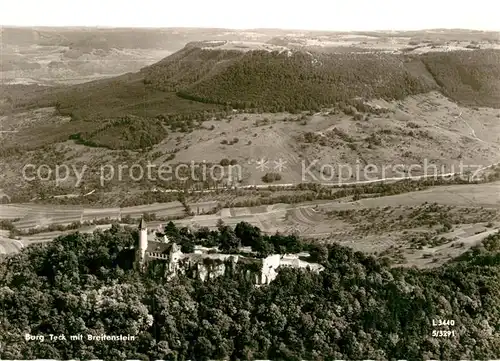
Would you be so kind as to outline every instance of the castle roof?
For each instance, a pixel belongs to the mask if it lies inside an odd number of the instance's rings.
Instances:
[[[148,244],[148,248],[147,246],[146,252],[162,253],[169,252],[172,247],[173,243],[167,243],[155,241],[149,241]]]

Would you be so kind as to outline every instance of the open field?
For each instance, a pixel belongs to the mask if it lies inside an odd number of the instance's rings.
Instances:
[[[411,97],[402,102],[374,102],[380,106],[390,110],[389,115],[372,115],[368,121],[353,121],[352,117],[320,113],[306,117],[298,121],[281,121],[290,115],[268,114],[253,116],[245,114],[234,116],[228,122],[207,122],[205,128],[213,127],[213,131],[198,130],[186,135],[180,135],[183,148],[176,153],[175,160],[179,162],[202,161],[218,163],[222,158],[235,159],[242,168],[242,184],[262,184],[261,177],[267,172],[257,170],[257,161],[264,159],[269,161],[268,172],[280,160],[284,161],[286,169],[280,173],[282,177],[280,183],[310,182],[319,179],[324,183],[335,182],[340,178],[345,182],[349,181],[347,172],[339,175],[340,165],[351,165],[352,169],[358,160],[363,167],[368,164],[375,165],[377,170],[369,174],[375,178],[396,176],[395,166],[399,164],[416,164],[423,165],[425,160],[430,164],[436,165],[441,173],[457,170],[460,162],[469,165],[486,165],[500,160],[500,124],[498,120],[498,110],[486,108],[476,111],[458,106],[439,94],[430,94]],[[154,151],[166,151],[174,148],[180,142],[176,138],[161,143],[154,147]],[[321,174],[321,166],[338,171],[333,174]],[[361,172],[362,179],[351,178],[352,181],[368,179],[365,173]],[[238,139],[237,143],[227,145],[223,142]],[[478,131],[473,133],[467,124]],[[303,169],[311,170],[304,175]],[[310,167],[311,162],[315,162],[314,166]],[[414,171],[413,175],[422,174]]]
[[[125,73],[138,71],[143,67],[151,64],[170,54],[169,50],[155,49],[111,49],[107,51],[94,49],[83,52],[68,46],[53,46],[47,47],[35,45],[21,46],[11,46],[7,44],[1,48],[5,59],[0,70],[0,74],[5,81],[1,85],[30,84],[36,84],[46,86],[54,86],[68,84],[76,84],[119,75]]]
[[[23,242],[22,242],[18,240],[9,238],[8,235],[8,231],[0,230],[0,255],[3,254],[15,253],[20,251],[28,242],[27,240],[23,240]]]
[[[487,184],[442,186],[422,191],[384,197],[368,198],[353,202],[334,202],[322,201],[297,204],[278,204],[254,207],[225,208],[214,214],[186,216],[182,204],[174,202],[135,207],[96,209],[78,206],[54,207],[28,204],[0,205],[0,211],[3,217],[13,219],[13,224],[21,230],[51,224],[67,224],[84,220],[109,218],[118,220],[126,215],[136,218],[145,213],[167,216],[185,216],[173,222],[180,226],[214,228],[219,220],[231,226],[243,221],[259,227],[266,233],[297,233],[305,237],[312,237],[324,242],[336,242],[360,251],[393,257],[395,263],[407,266],[430,267],[436,266],[468,249],[500,226],[500,182]],[[49,241],[58,235],[73,231],[49,232],[23,237],[18,241],[2,238],[4,253],[17,252],[20,242],[26,245],[33,243]],[[191,208],[210,208],[217,205],[213,202],[190,204]],[[88,232],[108,225],[82,227],[81,231]],[[166,222],[152,221],[149,226],[154,228]]]
[[[227,222],[236,223],[242,220],[250,222],[258,222],[258,219],[269,217],[281,218],[288,212],[292,212],[298,221],[317,223],[317,220],[311,219],[316,213],[312,208],[317,207],[323,211],[342,210],[391,206],[415,206],[426,202],[431,203],[435,202],[441,205],[473,207],[500,208],[500,182],[486,184],[441,186],[421,191],[391,196],[364,199],[352,202],[330,201],[310,202],[297,205],[284,204],[253,207],[231,208],[225,208],[214,214],[194,216],[178,222],[183,224],[198,223],[202,226],[215,226],[216,221],[220,218]],[[30,228],[38,225],[54,223],[62,224],[80,221],[81,219],[116,218],[127,215],[134,217],[140,216],[144,213],[153,213],[164,216],[183,215],[184,209],[180,202],[165,203],[121,208],[90,208],[82,206],[57,206],[34,204],[6,204],[0,205],[0,213],[3,219],[20,219],[13,223],[23,228]],[[191,209],[207,210],[214,207],[217,202],[207,202],[190,204]],[[270,232],[275,230],[266,228],[262,229]],[[304,213],[303,209],[311,209]]]

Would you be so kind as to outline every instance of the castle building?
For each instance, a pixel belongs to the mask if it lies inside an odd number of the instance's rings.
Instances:
[[[170,242],[166,236],[162,238],[157,238],[155,232],[148,232],[147,224],[142,218],[138,226],[139,230],[139,238],[135,254],[135,264],[138,269],[143,269],[151,259],[158,259],[168,261],[177,261],[177,259],[181,253],[180,248],[177,244]]]
[[[281,255],[277,254],[271,255],[263,259],[232,254],[208,253],[208,250],[200,247],[193,253],[183,253],[180,247],[174,242],[170,242],[166,236],[160,238],[156,236],[156,232],[149,233],[145,220],[141,219],[139,226],[139,238],[136,249],[135,256],[135,265],[138,270],[145,270],[149,261],[156,260],[167,263],[167,271],[169,277],[186,273],[188,269],[195,275],[203,280],[223,275],[226,271],[226,266],[228,263],[233,265],[240,264],[254,264],[258,270],[255,274],[249,274],[253,279],[254,283],[258,285],[268,284],[276,278],[280,267],[284,267],[307,268],[316,272],[323,270],[323,266],[302,260],[300,256],[308,256],[308,254]]]

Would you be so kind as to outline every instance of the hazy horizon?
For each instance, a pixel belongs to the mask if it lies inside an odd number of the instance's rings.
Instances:
[[[425,0],[412,4],[390,0],[369,1],[365,0],[309,0],[306,7],[300,3],[289,3],[282,0],[271,1],[256,0],[251,3],[233,3],[228,0],[214,0],[209,3],[200,1],[185,3],[168,4],[157,0],[149,0],[121,2],[117,0],[98,1],[94,0],[77,3],[60,0],[49,0],[42,2],[31,0],[18,0],[5,4],[0,15],[0,26],[33,27],[50,27],[155,28],[213,28],[233,30],[272,29],[316,31],[412,31],[436,29],[454,29],[488,31],[500,31],[497,15],[500,11],[500,3],[481,0],[470,2],[461,2]]]
[[[265,27],[253,28],[233,28],[221,27],[199,26],[129,26],[95,25],[86,26],[84,25],[27,25],[5,24],[0,24],[0,28],[43,28],[52,29],[56,28],[93,29],[144,29],[142,30],[153,29],[165,30],[172,29],[205,29],[209,30],[213,29],[222,30],[246,31],[267,30],[307,31],[312,32],[337,32],[341,33],[348,32],[408,32],[431,31],[466,31],[489,32],[499,32],[500,37],[500,30],[490,30],[467,28],[427,28],[407,29],[387,28],[364,30],[336,30],[314,29],[292,28]]]

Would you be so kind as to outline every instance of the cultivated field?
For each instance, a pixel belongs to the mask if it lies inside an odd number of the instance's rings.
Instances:
[[[500,227],[500,182],[490,184],[441,186],[422,191],[384,197],[362,199],[354,202],[333,202],[323,201],[298,204],[278,204],[254,207],[224,208],[215,214],[186,216],[182,204],[175,202],[134,207],[99,209],[86,208],[79,206],[54,208],[49,206],[26,204],[0,206],[0,211],[4,218],[14,219],[15,227],[27,229],[50,224],[67,224],[84,220],[108,218],[117,220],[126,215],[136,218],[145,213],[167,216],[179,216],[184,218],[174,221],[177,225],[193,228],[205,227],[214,228],[219,220],[231,226],[243,221],[259,227],[266,233],[297,233],[305,237],[312,237],[324,242],[338,242],[356,250],[391,257],[398,264],[425,267],[435,266],[467,249]],[[20,240],[24,245],[48,241],[65,232],[42,233],[31,236],[22,236],[18,242],[4,237],[1,241],[5,253],[17,252]],[[214,203],[189,204],[191,208],[214,207]],[[88,232],[107,225],[85,227],[80,230]],[[154,229],[165,222],[154,221],[148,224]]]

